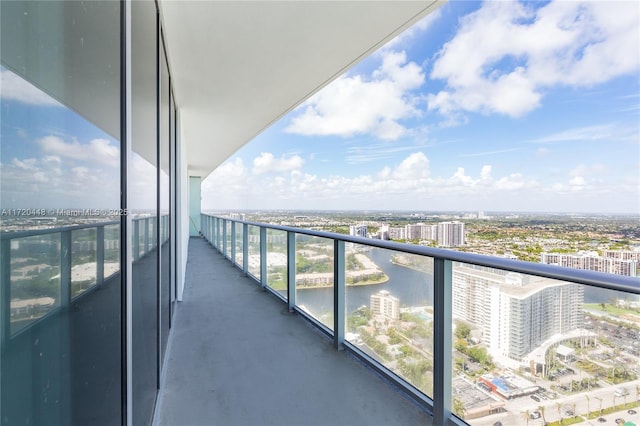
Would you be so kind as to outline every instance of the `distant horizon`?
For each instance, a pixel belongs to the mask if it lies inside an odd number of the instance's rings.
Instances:
[[[400,209],[396,210],[390,209],[297,209],[293,208],[287,209],[253,209],[249,208],[243,209],[228,209],[221,208],[201,210],[203,213],[212,212],[228,212],[233,213],[262,212],[291,212],[295,213],[299,212],[316,213],[359,213],[363,214],[370,213],[410,213],[414,214],[418,213],[426,215],[433,214],[437,215],[458,214],[464,213],[465,214],[479,213],[481,211],[487,216],[491,216],[491,214],[506,215],[530,215],[563,216],[611,216],[634,217],[640,217],[640,213],[608,212],[582,212],[568,211],[564,212],[558,211],[554,212],[550,211],[517,211],[513,210],[509,211],[473,210],[414,210]]]

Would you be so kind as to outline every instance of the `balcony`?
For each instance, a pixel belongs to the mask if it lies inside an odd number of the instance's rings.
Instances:
[[[315,231],[239,221],[202,215],[202,238],[190,239],[184,300],[174,312],[155,415],[155,424],[448,424],[464,424],[453,412],[473,426],[522,424],[524,414],[552,422],[570,417],[637,420],[639,388],[640,329],[630,326],[634,319],[611,322],[583,303],[596,297],[634,299],[640,294],[638,279]],[[2,313],[3,383],[13,383],[12,393],[3,393],[3,415],[13,419],[24,413],[35,413],[29,420],[39,424],[53,419],[63,423],[109,423],[121,401],[119,380],[111,372],[118,371],[121,282],[117,261],[120,250],[118,222],[2,233]],[[154,235],[165,236],[166,221],[148,217],[133,220],[132,244],[133,272],[144,275],[144,264],[158,255]],[[15,299],[26,283],[46,277],[53,294],[27,302]],[[478,341],[505,352],[492,366],[477,358]],[[138,298],[156,288],[152,279],[133,294],[133,307],[145,306]],[[133,358],[134,378],[145,367],[144,359]],[[33,374],[33,384],[20,381],[27,374]],[[514,300],[510,305],[499,305],[497,300]],[[467,337],[462,330],[465,323],[471,324]],[[158,345],[153,333],[148,348]],[[516,358],[526,352],[529,361]]]
[[[618,386],[640,387],[639,371],[625,368],[624,377],[614,372],[607,378],[606,368],[617,369],[622,363],[640,359],[640,348],[629,347],[619,360],[595,362],[604,347],[619,354],[623,340],[614,339],[599,346],[598,339],[608,326],[594,325],[594,313],[583,308],[584,302],[599,298],[637,298],[640,291],[637,278],[633,278],[517,261],[300,229],[240,221],[203,215],[201,220],[203,236],[257,288],[261,288],[283,302],[280,309],[296,313],[333,341],[334,348],[353,355],[394,383],[406,394],[432,413],[434,424],[463,423],[460,417],[474,425],[521,424],[524,412],[531,414],[547,407],[546,422],[560,421],[567,417],[564,413],[573,412],[585,420],[612,412],[611,416],[620,416],[636,407],[613,397]],[[503,354],[491,364],[475,360],[473,351],[459,347],[461,339],[455,330],[461,323],[469,323],[485,345],[502,349]],[[590,394],[606,400],[600,413],[596,413],[583,396],[585,382]],[[564,378],[550,385],[556,373],[567,374],[568,388]],[[586,373],[591,362],[600,366],[598,372]],[[506,317],[515,308],[522,310],[522,316]],[[476,338],[465,338],[465,345],[476,346]],[[585,368],[578,371],[571,368],[576,361]],[[635,333],[637,328],[630,326],[622,332]],[[508,304],[498,305],[499,298],[510,300]],[[549,402],[536,402],[537,394]]]
[[[157,425],[191,424],[196,425],[281,425],[285,424],[316,425],[344,424],[379,425],[401,424],[412,425],[431,425],[431,417],[425,410],[401,394],[389,383],[346,352],[332,350],[331,341],[265,291],[253,280],[231,265],[203,239],[191,238],[189,248],[185,295],[175,318],[172,340],[167,353],[168,361],[165,381],[160,396]]]

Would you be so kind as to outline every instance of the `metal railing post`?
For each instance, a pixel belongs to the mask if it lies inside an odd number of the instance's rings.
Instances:
[[[248,257],[248,224],[244,223],[243,226],[243,273],[246,277],[248,274],[248,266],[249,262]]]
[[[226,252],[227,254],[227,221],[226,219],[222,219],[222,226],[223,230],[222,234],[223,238],[222,245],[222,253],[224,257],[227,257]]]
[[[294,308],[296,303],[296,285],[295,281],[296,275],[296,233],[287,230],[287,290],[288,306],[289,312],[294,312]]]
[[[4,349],[10,335],[11,305],[10,301],[11,297],[11,239],[1,240],[0,255],[0,290],[1,294],[0,315],[2,322],[0,333],[0,341]]]
[[[222,234],[223,236],[222,229],[222,219],[218,218],[216,226],[217,231],[216,232],[217,235],[216,240],[216,247],[219,252],[222,253]]]
[[[345,326],[345,242],[341,240],[334,240],[334,347],[339,350],[343,349]]]
[[[60,287],[61,306],[65,307],[69,306],[71,298],[71,271],[72,265],[71,242],[72,240],[71,231],[61,231],[60,264]]]
[[[96,275],[96,284],[99,285],[104,283],[104,277],[105,255],[105,244],[104,225],[97,226],[96,235],[96,262],[97,266]]]
[[[132,257],[134,261],[139,259],[140,255],[140,228],[139,230],[141,220],[134,220],[133,223],[133,255]],[[126,246],[126,242],[124,242],[123,246]]]
[[[434,361],[433,365],[434,379],[433,383],[434,425],[448,425],[451,417],[452,401],[452,261],[434,257],[434,351]]]
[[[153,228],[153,223],[152,219],[148,218],[144,218],[144,233],[143,235],[144,239],[143,250],[142,255],[146,255],[146,254],[150,249],[150,244],[152,244],[152,242],[150,242],[149,227],[150,221],[152,225]],[[153,236],[156,233],[152,233]]]
[[[236,258],[236,226],[235,221],[230,221],[231,229],[231,260],[232,264],[235,264]]]
[[[265,290],[268,284],[267,269],[268,266],[267,261],[267,231],[265,227],[260,227],[260,280],[262,288]]]

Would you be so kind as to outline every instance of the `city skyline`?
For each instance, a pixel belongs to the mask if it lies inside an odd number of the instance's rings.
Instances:
[[[583,3],[449,2],[294,109],[231,157],[203,182],[203,209],[381,209],[388,205],[400,210],[461,210],[640,213],[639,83],[640,57],[638,34],[640,14],[636,3]]]

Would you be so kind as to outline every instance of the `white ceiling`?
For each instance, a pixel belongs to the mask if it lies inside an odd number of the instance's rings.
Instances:
[[[438,7],[443,2],[434,0],[410,1],[189,1],[163,0],[160,4],[174,89],[181,117],[182,139],[187,147],[186,152],[190,175],[205,177],[232,154],[269,126],[325,85],[408,27]]]

